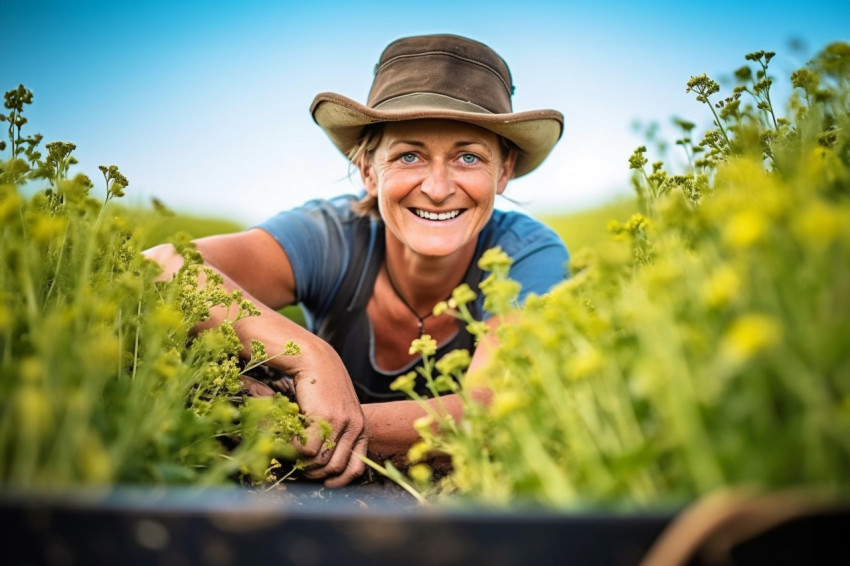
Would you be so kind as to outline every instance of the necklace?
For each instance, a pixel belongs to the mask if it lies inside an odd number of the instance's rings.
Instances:
[[[391,287],[396,295],[411,313],[415,316],[418,321],[418,338],[422,338],[424,331],[424,321],[428,318],[433,315],[433,311],[430,311],[422,317],[418,313],[410,304],[399,291],[392,278],[388,265],[385,262],[385,270]]]

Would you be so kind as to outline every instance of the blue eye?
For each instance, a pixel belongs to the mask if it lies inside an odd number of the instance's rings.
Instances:
[[[472,164],[478,161],[478,156],[475,155],[470,153],[466,153],[461,156],[461,160],[466,164]]]
[[[401,161],[405,163],[411,163],[415,162],[416,158],[415,154],[411,153],[405,153],[400,156]]]

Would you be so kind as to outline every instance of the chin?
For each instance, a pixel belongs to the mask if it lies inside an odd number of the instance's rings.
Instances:
[[[470,242],[448,242],[444,241],[434,242],[422,241],[409,243],[410,248],[420,255],[427,257],[446,257],[454,254],[462,250],[468,246]]]

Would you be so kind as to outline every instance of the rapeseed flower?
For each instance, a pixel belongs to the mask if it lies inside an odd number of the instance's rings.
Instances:
[[[728,263],[724,263],[719,265],[710,273],[701,286],[700,293],[700,297],[704,305],[710,309],[716,309],[725,308],[731,305],[741,291],[742,282],[737,270]]]
[[[410,355],[418,354],[424,357],[431,357],[436,353],[437,343],[429,334],[424,334],[419,338],[413,340],[409,349]]]
[[[723,228],[723,240],[730,247],[734,249],[750,249],[763,243],[768,239],[769,225],[769,219],[761,209],[751,208],[733,213]]]
[[[727,357],[735,361],[746,361],[779,344],[783,337],[783,328],[781,322],[772,316],[760,313],[749,313],[736,318],[726,331],[721,342],[721,352]]]

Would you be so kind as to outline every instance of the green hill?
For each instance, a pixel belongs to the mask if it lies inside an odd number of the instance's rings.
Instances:
[[[551,215],[537,215],[538,219],[550,226],[559,234],[567,246],[571,254],[575,253],[585,246],[592,245],[608,237],[607,225],[610,220],[625,222],[637,211],[637,205],[634,199],[620,199],[596,207],[580,211]]]

